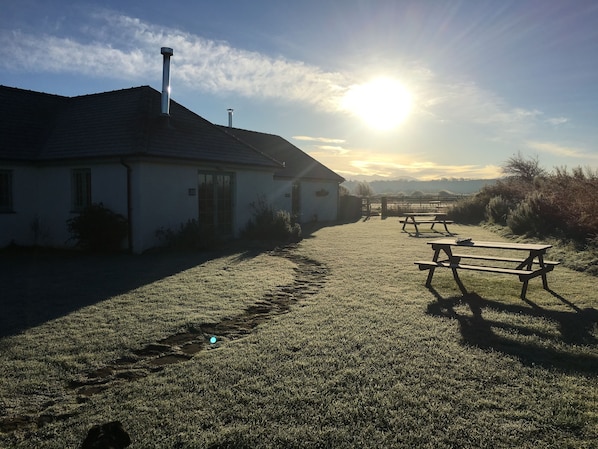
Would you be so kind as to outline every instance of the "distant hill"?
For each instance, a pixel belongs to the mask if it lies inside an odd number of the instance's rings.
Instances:
[[[386,194],[390,195],[397,194],[411,195],[414,191],[419,191],[425,194],[436,194],[441,191],[446,191],[457,194],[471,194],[479,192],[485,185],[492,185],[497,182],[497,179],[464,180],[458,179],[444,179],[428,181],[424,181],[407,179],[399,180],[380,180],[367,182],[376,195]],[[340,184],[347,188],[351,193],[355,193],[355,188],[361,181],[348,180]]]

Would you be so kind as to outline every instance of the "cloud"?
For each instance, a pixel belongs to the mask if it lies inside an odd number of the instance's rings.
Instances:
[[[546,122],[554,126],[556,126],[564,124],[569,122],[569,119],[565,117],[557,117],[553,118],[550,118],[546,120]]]
[[[0,65],[3,70],[34,72],[70,73],[147,82],[148,73],[159,73],[161,66],[160,47],[167,46],[174,48],[172,77],[189,88],[212,93],[234,93],[249,97],[273,98],[312,104],[324,110],[336,111],[338,100],[344,93],[349,82],[342,74],[331,72],[297,61],[271,57],[260,53],[233,48],[226,42],[207,39],[182,31],[146,23],[138,19],[109,12],[92,14],[93,25],[82,27],[83,35],[78,37],[41,34],[37,35],[27,34],[20,31],[0,31],[0,44],[4,50]],[[151,79],[160,79],[151,74]]]
[[[472,82],[451,82],[439,80],[437,75],[429,74],[427,79],[419,83],[415,93],[417,97],[416,108],[416,113],[420,115],[441,123],[462,123],[471,124],[488,128],[492,133],[501,138],[506,134],[523,134],[536,124],[543,113],[535,108],[512,107],[505,99],[493,92],[483,88]]]
[[[64,27],[50,27],[52,34],[33,34],[15,30],[0,30],[0,44],[3,49],[3,56],[0,60],[0,69],[19,72],[34,72],[67,73],[126,80],[141,84],[160,79],[161,65],[160,47],[167,46],[174,48],[172,77],[174,82],[196,91],[216,94],[227,93],[253,98],[275,99],[314,105],[318,109],[333,113],[343,112],[342,99],[352,87],[367,81],[356,74],[333,72],[302,62],[232,47],[228,42],[209,39],[177,29],[157,25],[111,11],[97,10],[79,19],[78,31],[65,31]],[[443,79],[426,67],[406,63],[396,73],[401,73],[406,86],[413,92],[414,104],[413,114],[422,118],[445,122],[456,122],[495,127],[495,134],[520,131],[538,118],[542,113],[534,109],[512,108],[501,97],[470,82],[457,83]],[[566,118],[548,119],[553,124],[561,124]],[[298,140],[325,139],[296,136]]]
[[[346,141],[343,139],[331,138],[321,137],[299,136],[294,136],[291,138],[298,140],[305,141],[309,141],[327,143],[343,143]]]
[[[82,43],[70,38],[45,35],[34,36],[17,31],[0,33],[0,44],[4,50],[4,54],[0,64],[1,69],[15,71],[62,73],[74,73],[102,77],[130,79],[136,79],[141,78],[148,68],[147,57],[139,49],[133,49],[126,51],[113,48],[109,45],[97,43]]]
[[[579,159],[583,159],[598,160],[598,153],[591,153],[582,149],[551,142],[527,141],[525,145],[529,148],[540,152],[552,154],[558,156]]]
[[[309,154],[323,164],[334,168],[335,172],[348,179],[364,177],[375,179],[398,179],[408,177],[412,177],[424,180],[431,180],[446,177],[452,177],[478,179],[492,179],[502,176],[502,169],[497,165],[454,164],[443,164],[422,159],[421,155],[416,154],[412,155],[405,153],[377,153],[367,149],[354,149],[342,148],[338,151],[333,147],[317,147]]]
[[[328,153],[329,154],[340,155],[347,154],[350,150],[346,149],[341,146],[325,145],[319,145],[315,147],[318,154]],[[309,152],[313,155],[315,153],[313,152]]]

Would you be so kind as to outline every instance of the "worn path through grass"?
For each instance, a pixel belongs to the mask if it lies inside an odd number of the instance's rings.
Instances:
[[[531,280],[526,303],[519,298],[520,284],[515,277],[463,272],[462,280],[472,294],[463,298],[448,271],[435,274],[433,292],[424,287],[425,275],[412,262],[432,255],[424,238],[415,238],[401,232],[397,219],[373,220],[323,228],[291,250],[292,258],[274,254],[235,254],[187,265],[179,271],[109,295],[99,301],[1,339],[0,368],[2,376],[0,413],[30,415],[40,408],[64,417],[44,425],[0,434],[0,447],[75,447],[91,424],[119,418],[133,440],[132,448],[319,447],[493,447],[591,447],[598,436],[598,353],[595,279],[560,267],[548,275],[553,294],[542,289],[540,279]],[[206,323],[216,324],[241,315],[296,283],[302,261],[310,261],[326,272],[315,291],[290,304],[290,312],[270,315],[242,338],[222,336],[212,349],[199,351],[182,363],[170,364],[133,381],[120,382],[81,401],[74,401],[68,383],[161,340]],[[479,227],[452,227],[459,235],[487,240],[501,238]]]

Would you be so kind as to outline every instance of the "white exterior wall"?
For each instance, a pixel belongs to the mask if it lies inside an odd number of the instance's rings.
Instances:
[[[156,236],[156,231],[161,228],[170,229],[176,232],[181,226],[193,219],[197,220],[199,215],[198,204],[198,172],[218,173],[213,168],[193,165],[158,164],[146,162],[131,164],[133,192],[132,202],[133,206],[131,221],[133,225],[133,252],[140,253],[161,243]],[[273,172],[230,169],[222,166],[221,173],[233,173],[233,232],[236,237],[254,215],[250,204],[272,190]],[[190,195],[190,189],[195,193]]]
[[[0,247],[4,247],[12,243],[19,245],[31,245],[34,239],[34,233],[32,228],[37,216],[37,172],[35,168],[23,166],[9,166],[1,165],[0,169],[6,169],[12,171],[13,212],[0,213]]]
[[[333,221],[337,220],[338,208],[338,182],[311,181],[300,181],[300,215],[297,220],[301,223],[305,223],[315,221],[317,216],[317,221]],[[276,210],[292,211],[292,188],[294,181],[289,179],[277,179],[273,181],[272,186],[265,196],[269,204]],[[315,193],[323,189],[329,192],[327,196],[319,196]]]
[[[253,219],[254,213],[254,209],[251,205],[256,203],[263,198],[270,204],[272,203],[272,192],[275,185],[273,178],[273,172],[251,171],[241,171],[236,173],[235,188],[236,193],[235,196],[236,215],[234,225],[236,237],[245,228],[249,220]]]
[[[278,180],[280,179],[274,181],[272,190],[269,191],[268,196],[269,202],[272,206],[274,210],[284,210],[290,213],[292,212],[292,190],[293,180]]]
[[[91,172],[92,203],[101,203],[112,211],[127,217],[127,169],[123,164],[116,163],[85,163],[60,167],[56,166],[35,167],[19,166],[4,166],[0,168],[13,170],[13,199],[14,213],[0,213],[0,248],[13,242],[21,246],[38,245],[60,247],[73,245],[66,224],[68,219],[77,216],[72,210],[71,184],[72,168],[89,168]],[[156,231],[161,228],[176,230],[189,220],[198,218],[198,171],[215,172],[212,168],[189,164],[163,164],[136,161],[127,163],[131,169],[131,222],[133,229],[133,252],[139,253],[161,244],[156,237]],[[263,198],[276,210],[292,211],[292,180],[274,180],[272,171],[244,170],[222,167],[222,173],[234,173],[233,215],[233,228],[236,238],[253,216],[254,210],[251,205]],[[338,207],[338,182],[309,182],[303,181],[300,186],[301,206],[301,222],[336,220]],[[315,193],[323,189],[329,192],[327,196],[319,196]]]
[[[89,168],[91,172],[91,203],[101,203],[107,208],[126,217],[127,212],[126,203],[126,168],[119,164],[97,164],[83,163],[62,167],[46,167],[40,168],[39,177],[39,204],[38,208],[42,233],[48,236],[48,245],[57,247],[72,246],[76,243],[70,239],[66,223],[68,219],[76,217],[77,213],[72,208],[72,169]]]
[[[68,166],[55,166],[33,167],[21,166],[13,167],[13,198],[14,214],[0,214],[0,246],[7,246],[13,239],[16,244],[25,246],[38,245],[53,247],[73,246],[74,242],[69,240],[70,236],[67,227],[67,220],[76,216],[72,209],[71,182],[72,168],[89,168],[91,172],[91,189],[92,203],[103,203],[105,207],[126,216],[126,168],[117,164],[93,164],[85,163]]]
[[[337,219],[338,203],[338,183],[334,182],[322,182],[302,181],[300,184],[300,193],[301,215],[300,222],[305,223],[315,221],[324,222],[329,221],[333,221]],[[329,193],[324,196],[315,195],[319,191],[325,191]]]
[[[198,218],[198,211],[197,194],[189,196],[189,189],[193,189],[197,192],[198,179],[197,174],[198,170],[196,166],[188,165],[172,165],[142,162],[130,164],[132,171],[132,203],[131,220],[133,228],[133,252],[139,253],[156,246],[160,243],[156,237],[156,231],[161,228],[170,229],[174,231],[178,230],[181,224],[185,224],[189,220]]]

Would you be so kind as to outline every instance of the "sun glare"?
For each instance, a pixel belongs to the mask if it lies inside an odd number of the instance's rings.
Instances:
[[[349,112],[359,117],[363,120],[371,127],[380,130],[389,130],[396,127],[405,121],[411,111],[412,103],[412,97],[410,93],[399,81],[389,78],[377,78],[364,84],[352,86],[342,99],[342,106]]]

